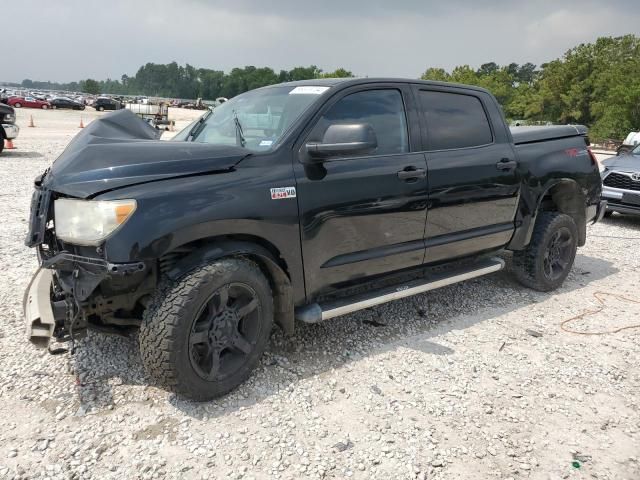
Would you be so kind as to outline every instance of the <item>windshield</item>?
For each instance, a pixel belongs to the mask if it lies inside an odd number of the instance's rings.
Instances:
[[[191,125],[178,135],[176,139],[186,139],[193,128],[195,133],[193,142],[242,146],[253,151],[266,151],[273,148],[296,119],[329,87],[307,86],[302,87],[280,86],[250,91],[233,98],[219,106],[208,116],[201,126]]]

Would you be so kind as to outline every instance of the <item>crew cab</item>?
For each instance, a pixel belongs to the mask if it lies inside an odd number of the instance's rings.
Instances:
[[[5,140],[12,140],[18,137],[19,132],[19,128],[16,124],[16,117],[14,109],[6,104],[0,103],[0,153],[3,152]]]
[[[49,169],[36,179],[26,245],[37,248],[40,266],[24,296],[28,336],[34,344],[46,347],[52,338],[72,341],[88,329],[120,334],[138,330],[142,360],[153,381],[190,398],[204,400],[226,393],[246,379],[264,351],[274,322],[290,334],[298,322],[313,323],[503,269],[503,252],[513,256],[513,274],[523,285],[546,292],[560,287],[572,267],[577,248],[586,242],[587,224],[598,221],[605,212],[599,168],[588,147],[586,127],[574,126],[508,128],[495,98],[484,89],[445,83],[390,79],[327,79],[280,84],[243,93],[208,112],[169,142],[157,140],[158,132],[124,109],[104,116],[81,131]]]

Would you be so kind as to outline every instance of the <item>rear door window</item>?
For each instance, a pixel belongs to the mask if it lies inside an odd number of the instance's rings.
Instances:
[[[491,144],[493,140],[490,124],[482,104],[477,96],[447,92],[420,90],[420,102],[427,129],[429,150],[444,150],[479,146]]]

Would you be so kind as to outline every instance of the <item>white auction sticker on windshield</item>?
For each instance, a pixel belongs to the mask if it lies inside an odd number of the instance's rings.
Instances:
[[[323,86],[298,86],[289,92],[289,94],[306,94],[319,95],[329,89],[329,87]]]

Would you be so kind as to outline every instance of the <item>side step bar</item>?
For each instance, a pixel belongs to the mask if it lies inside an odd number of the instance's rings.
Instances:
[[[295,313],[296,319],[306,323],[315,323],[392,301],[407,297],[492,273],[503,269],[505,265],[504,260],[497,258],[490,258],[460,269],[444,273],[435,274],[426,279],[421,279],[402,284],[384,288],[347,298],[322,304],[315,303],[298,308]]]

